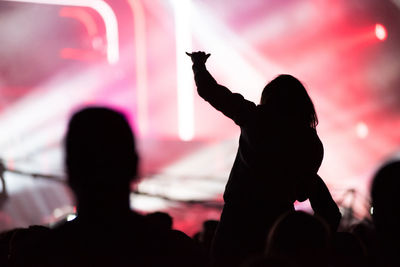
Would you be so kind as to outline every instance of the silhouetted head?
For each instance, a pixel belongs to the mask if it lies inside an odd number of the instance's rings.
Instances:
[[[260,104],[262,105],[266,104],[276,110],[280,116],[286,117],[292,120],[311,127],[314,128],[318,125],[318,120],[313,103],[302,83],[293,76],[285,74],[286,75],[280,75],[266,85],[262,93]]]
[[[214,237],[215,233],[219,223],[219,221],[215,220],[207,220],[203,222],[202,231],[201,230],[200,240],[202,243],[206,243],[211,246],[212,241]]]
[[[301,211],[294,211],[282,215],[276,222],[272,228],[268,236],[266,254],[268,256],[286,257],[299,263],[299,267],[305,264],[308,266],[314,266],[315,263],[321,263],[326,255],[328,251],[330,239],[330,231],[328,225],[323,220],[316,216],[311,215]]]
[[[400,161],[393,161],[381,167],[375,175],[372,185],[371,192],[373,211],[372,217],[378,231],[385,231],[399,234],[400,230],[399,226],[400,220],[400,208],[398,204],[400,189]]]
[[[207,220],[203,222],[202,231],[206,233],[210,233],[209,232],[213,234],[216,230],[218,226],[219,222],[220,221],[214,220]]]
[[[95,191],[101,191],[129,186],[130,181],[135,177],[137,169],[138,157],[135,148],[135,143],[133,134],[124,116],[120,113],[107,108],[97,107],[90,107],[82,110],[74,114],[69,123],[65,141],[66,167],[68,175],[68,181],[70,186],[77,195]]]
[[[154,213],[150,213],[145,216],[147,221],[148,222],[155,227],[159,229],[166,230],[171,230],[172,228],[173,223],[173,219],[168,213],[164,212],[152,212]]]

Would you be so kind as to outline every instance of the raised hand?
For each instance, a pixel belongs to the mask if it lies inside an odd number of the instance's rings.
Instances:
[[[212,54],[206,54],[206,53],[202,51],[197,51],[199,52],[194,52],[190,53],[186,52],[187,55],[190,56],[192,61],[194,65],[205,64],[207,60],[210,56]]]

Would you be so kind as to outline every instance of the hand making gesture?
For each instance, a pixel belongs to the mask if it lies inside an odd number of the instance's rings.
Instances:
[[[194,52],[190,53],[186,52],[187,55],[190,56],[192,61],[194,65],[198,65],[205,64],[207,60],[210,56],[212,54],[206,54],[206,53],[202,51],[197,51],[199,52]]]

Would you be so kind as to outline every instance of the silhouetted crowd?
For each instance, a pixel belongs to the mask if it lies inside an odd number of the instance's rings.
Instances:
[[[224,194],[224,206],[219,221],[206,221],[196,235],[191,237],[180,231],[173,229],[173,218],[163,211],[144,215],[140,214],[131,209],[129,200],[131,184],[135,182],[139,162],[134,135],[123,114],[105,107],[87,107],[75,113],[70,120],[64,143],[65,163],[68,185],[76,196],[77,216],[74,220],[62,222],[53,227],[35,226],[0,233],[0,266],[228,266],[254,267],[265,266],[278,267],[349,266],[385,267],[400,266],[400,212],[396,203],[398,189],[400,185],[400,161],[387,162],[375,175],[371,189],[372,220],[367,219],[348,228],[338,230],[341,218],[339,210],[323,180],[317,173],[322,162],[324,151],[316,130],[318,119],[312,102],[302,83],[291,75],[280,75],[264,87],[259,106],[245,99],[240,95],[217,83],[207,69],[205,64],[210,55],[203,52],[194,52],[189,55],[192,61],[195,80],[199,95],[239,126],[241,131],[238,150]],[[309,200],[314,214],[295,211],[293,202]]]

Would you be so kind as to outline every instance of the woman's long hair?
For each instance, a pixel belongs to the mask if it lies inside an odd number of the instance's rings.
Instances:
[[[262,93],[260,104],[265,105],[273,106],[278,113],[280,115],[303,125],[307,125],[315,129],[318,123],[318,120],[313,103],[302,83],[297,79],[291,75],[283,74],[285,75],[280,75],[266,85]]]

